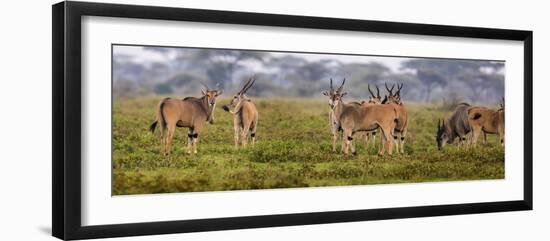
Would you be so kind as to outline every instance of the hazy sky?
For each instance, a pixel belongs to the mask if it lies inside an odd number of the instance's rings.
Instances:
[[[309,61],[315,61],[323,59],[331,59],[340,61],[344,63],[349,63],[353,62],[358,63],[363,63],[378,62],[388,67],[395,72],[401,72],[399,69],[401,62],[411,58],[388,57],[360,56],[321,54],[312,54],[292,53],[270,52],[271,55],[275,57],[281,57],[287,55],[301,57]],[[169,49],[176,49],[174,48],[164,48],[170,51],[164,54],[153,51],[147,50],[140,46],[114,46],[113,51],[113,55],[125,55],[131,58],[135,62],[143,63],[154,62],[164,62],[169,61],[176,57],[176,52]]]

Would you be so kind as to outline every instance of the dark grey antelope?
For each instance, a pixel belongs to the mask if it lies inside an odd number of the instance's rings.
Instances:
[[[207,121],[212,124],[214,123],[213,114],[216,103],[216,98],[223,93],[223,90],[212,90],[205,84],[201,82],[207,88],[202,90],[202,97],[198,98],[194,97],[188,97],[181,99],[165,98],[157,105],[156,120],[150,125],[150,131],[153,133],[157,125],[160,124],[160,132],[161,152],[166,155],[170,154],[172,141],[176,127],[181,127],[188,128],[188,138],[187,153],[197,153],[197,144],[199,136]]]
[[[438,120],[436,139],[438,150],[442,150],[446,144],[452,144],[457,137],[459,141],[459,147],[467,145],[467,136],[471,130],[468,118],[468,110],[472,107],[467,103],[459,103],[451,115],[446,119]]]
[[[258,122],[258,113],[257,109],[255,105],[249,97],[245,95],[247,91],[251,88],[255,81],[255,79],[249,79],[238,93],[234,95],[229,104],[222,107],[224,110],[231,113],[233,116],[234,133],[234,137],[235,147],[239,147],[239,144],[246,148],[248,140],[248,133],[250,130],[250,134],[252,145],[255,145],[255,140],[256,130]]]
[[[342,140],[342,147],[344,154],[348,155],[350,147],[352,153],[356,155],[356,152],[353,141],[353,135],[358,132],[367,131],[372,131],[380,128],[382,135],[382,141],[386,143],[390,155],[392,154],[393,142],[391,137],[396,124],[398,120],[398,114],[396,109],[391,105],[365,105],[345,104],[341,98],[347,93],[342,91],[344,80],[341,86],[331,100],[333,103],[333,115],[336,119],[343,133]],[[381,145],[379,152],[380,155],[384,155],[385,151],[384,145]]]
[[[401,90],[404,84],[397,85],[397,89],[395,93],[393,91],[395,84],[389,89],[386,83],[385,84],[386,89],[388,92],[388,94],[383,102],[384,104],[388,104],[392,106],[397,110],[398,114],[398,121],[396,125],[394,130],[393,137],[395,141],[396,147],[396,151],[399,152],[404,153],[404,144],[408,129],[408,113],[406,108],[402,100],[401,95]],[[397,133],[401,134],[398,138]]]

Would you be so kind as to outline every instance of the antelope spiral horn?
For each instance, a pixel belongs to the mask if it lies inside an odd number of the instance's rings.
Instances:
[[[368,86],[368,90],[372,97],[376,97],[373,92],[372,93],[369,83]]]
[[[345,80],[347,79],[344,78],[340,87],[338,88],[338,92],[340,92],[342,90],[345,83]]]

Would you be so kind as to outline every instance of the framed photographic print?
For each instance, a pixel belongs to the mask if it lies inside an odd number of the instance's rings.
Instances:
[[[55,3],[53,12],[53,236],[63,239],[79,239],[314,224],[524,210],[532,210],[532,31],[526,31],[237,12],[78,2]]]

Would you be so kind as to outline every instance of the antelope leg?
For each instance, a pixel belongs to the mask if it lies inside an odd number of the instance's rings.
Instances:
[[[349,154],[349,149],[350,143],[353,139],[351,131],[347,130],[345,130],[343,131],[342,142],[342,146],[344,154],[347,155]]]
[[[398,136],[395,132],[394,130],[393,137],[396,150],[397,154],[400,151],[399,146],[399,141]]]
[[[376,130],[372,132],[372,146],[375,147],[376,147],[376,138],[377,130]]]
[[[251,130],[251,134],[250,134],[253,147],[255,144],[256,129],[257,127],[257,117],[255,121],[253,121]]]
[[[474,127],[473,130],[472,142],[472,146],[476,146],[477,144],[477,140],[481,131],[481,127]]]
[[[333,133],[332,144],[332,151],[335,152],[336,152],[336,146],[337,138],[338,138],[336,133]]]
[[[162,126],[161,124],[160,131],[160,150],[161,154],[165,155],[165,140],[164,131]]]
[[[379,150],[378,152],[383,154],[383,150],[385,147],[385,145],[386,139],[384,135],[381,135],[381,142],[379,146]]]
[[[332,119],[330,119],[329,122],[331,127],[332,137],[332,151],[335,152],[336,152],[336,144],[338,136],[337,137],[338,133],[337,124],[332,121]]]
[[[406,127],[401,133],[401,145],[400,143],[401,147],[401,153],[404,154],[404,145],[407,132],[407,131]]]
[[[355,155],[357,154],[355,148],[354,141],[352,140],[354,139],[350,140],[350,145],[352,154]],[[353,134],[351,134],[352,136],[353,139]]]
[[[256,133],[255,130],[252,130],[250,134],[251,139],[251,143],[253,147],[255,144],[255,137]]]
[[[239,138],[240,134],[241,130],[240,132],[240,127],[236,126],[234,130],[234,140],[235,148],[238,148],[239,144]]]
[[[169,155],[171,151],[171,148],[173,137],[175,130],[175,125],[173,126],[168,126],[168,130],[166,143],[166,151],[167,155]]]
[[[369,135],[370,133],[369,132],[365,132],[365,148],[368,148],[369,144]]]
[[[378,154],[380,155],[384,155],[387,142],[388,138],[383,132],[381,138],[381,143]]]
[[[388,154],[391,155],[392,155],[393,151],[393,146],[394,142],[391,139],[392,135],[390,133],[388,136],[388,142],[387,140],[388,144],[387,142],[388,146]],[[397,143],[396,141],[395,143]]]
[[[247,128],[243,128],[241,132],[241,137],[240,135],[241,142],[243,147],[246,147],[248,140],[248,130]]]
[[[197,152],[198,136],[196,136],[197,134],[196,132],[195,135],[196,137],[193,138],[193,144],[194,150],[194,154],[198,153]]]
[[[189,130],[188,132],[188,136],[187,151],[188,154],[191,154],[191,150],[193,141],[193,131]]]

